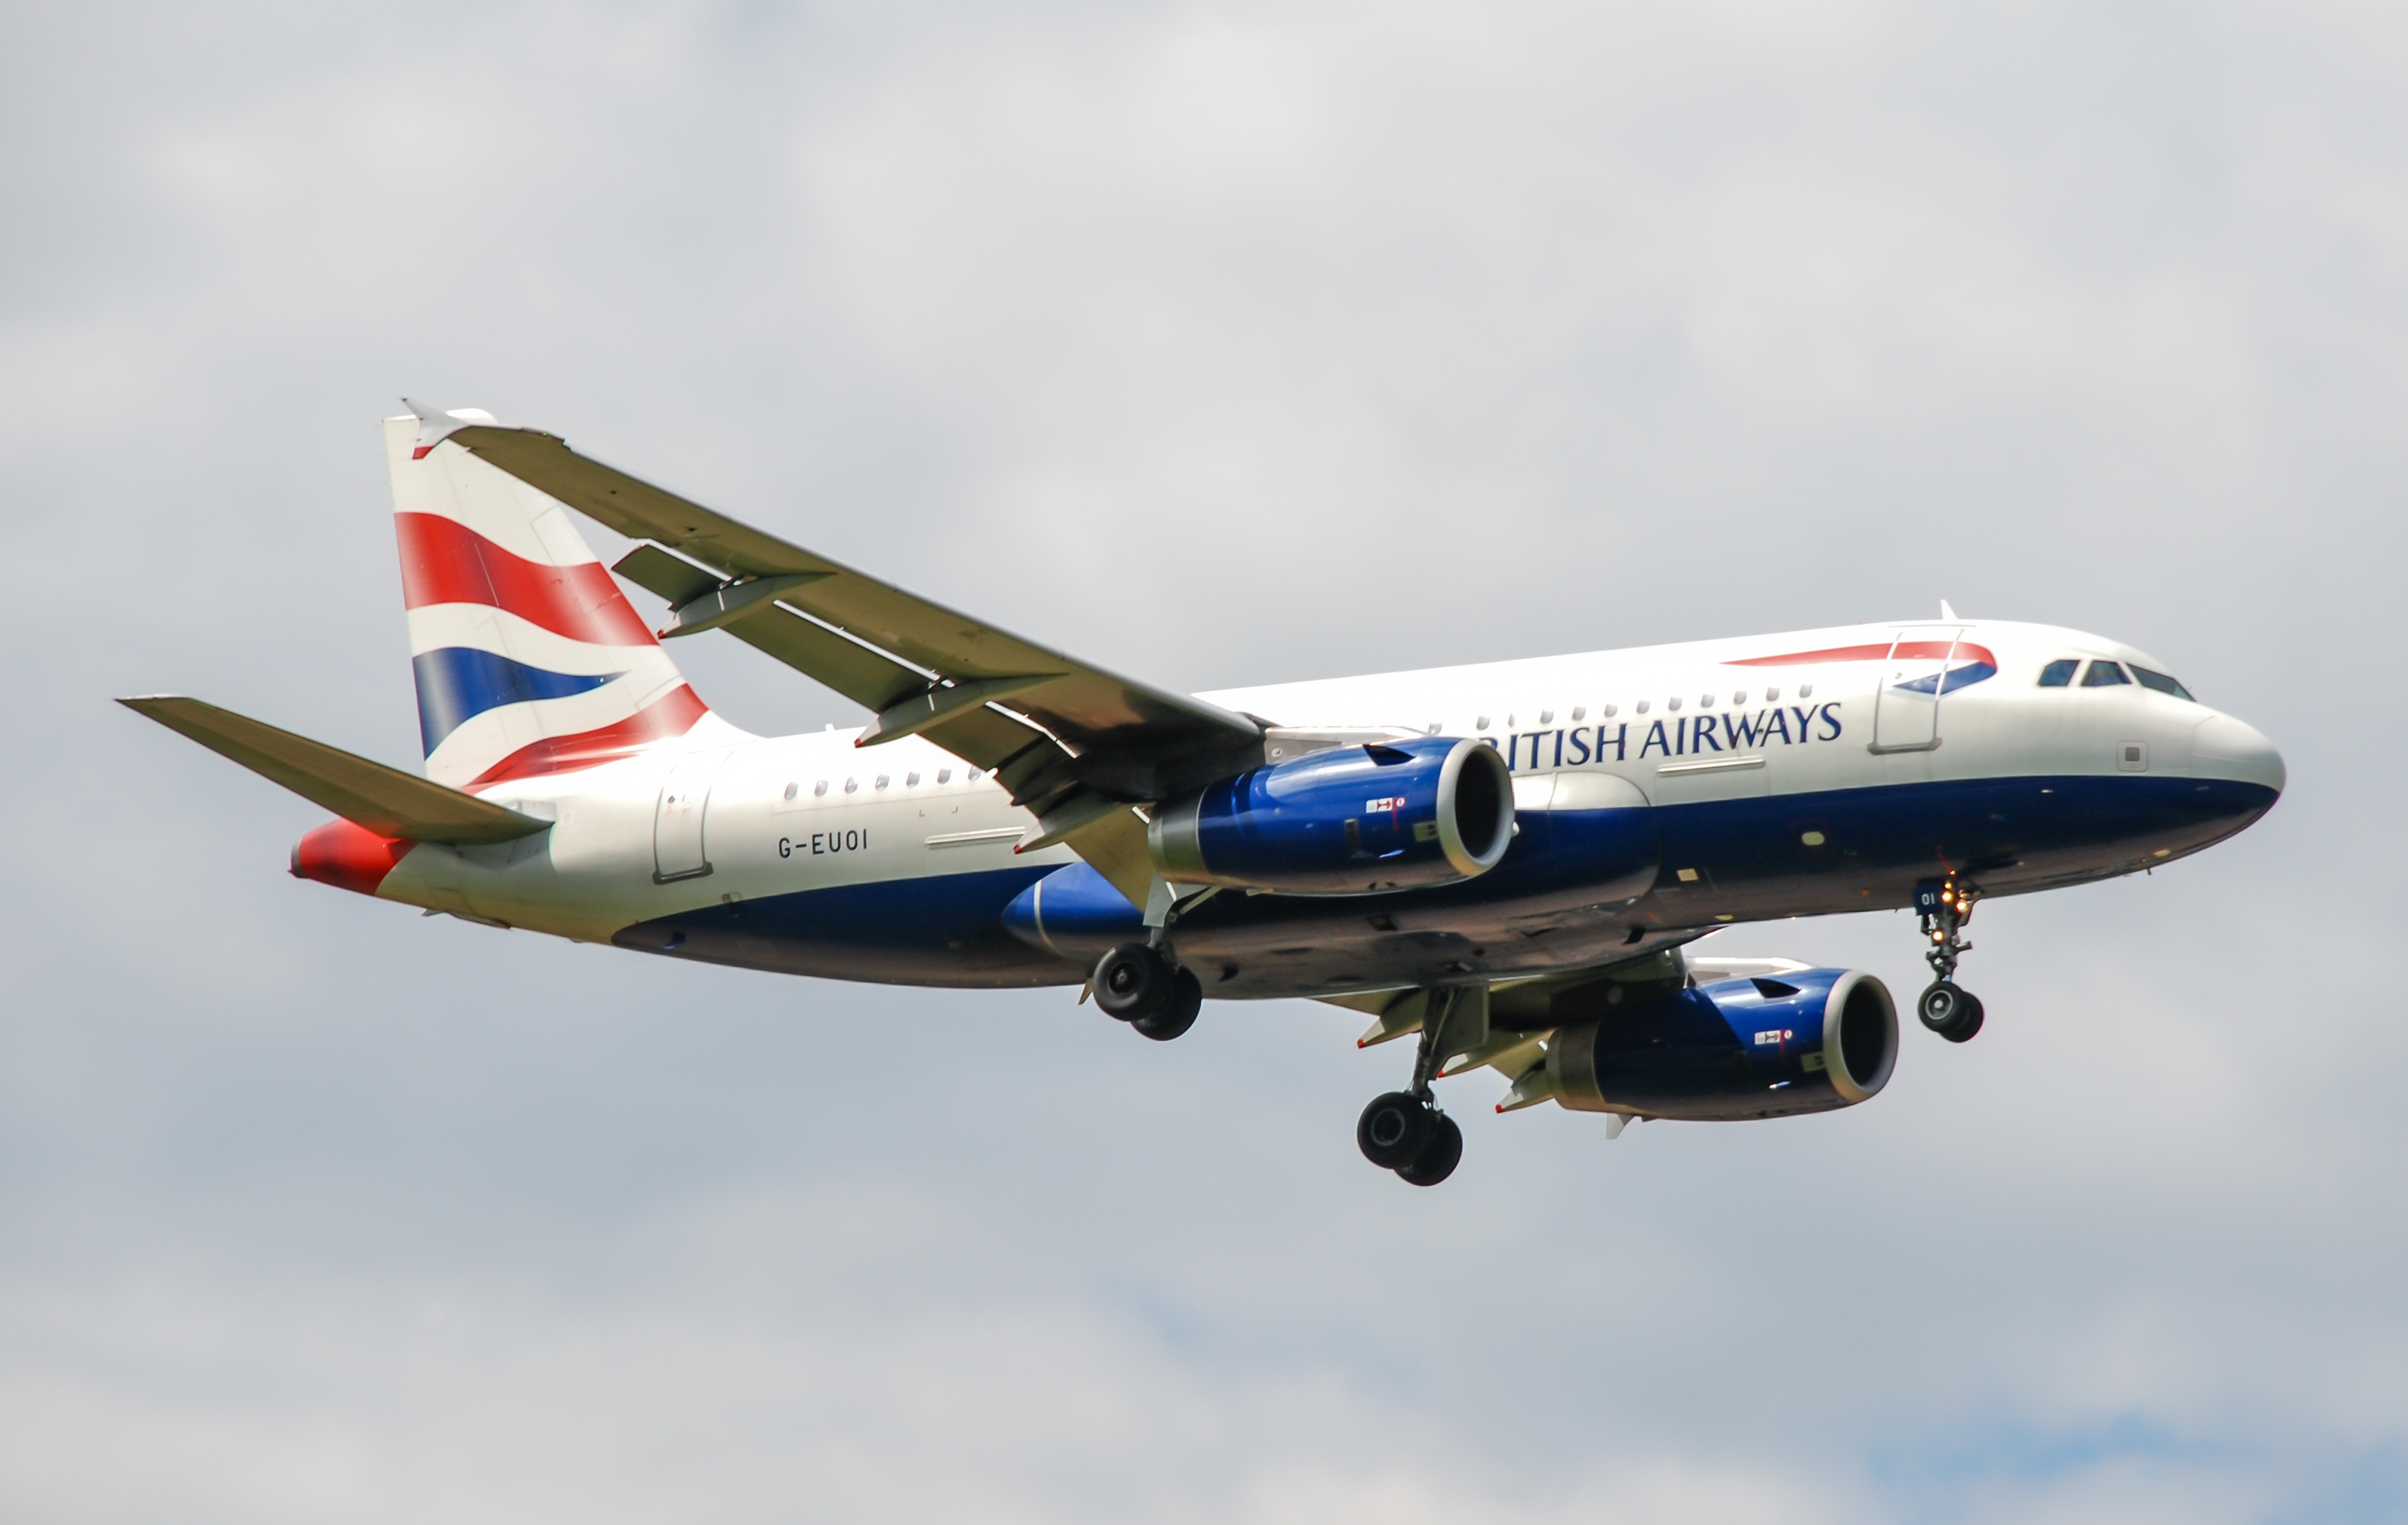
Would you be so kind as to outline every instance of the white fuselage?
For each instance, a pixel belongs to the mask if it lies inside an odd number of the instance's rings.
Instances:
[[[2120,643],[2050,626],[1954,620],[1863,626],[1252,688],[1202,696],[1283,727],[1368,727],[1484,738],[1507,754],[1524,817],[1638,804],[1652,812],[1662,852],[1641,892],[1584,905],[1555,872],[1526,906],[1494,906],[1501,921],[1552,918],[1523,952],[1479,944],[1483,973],[1503,975],[1611,956],[1612,950],[1736,920],[1901,904],[1919,873],[1978,872],[1993,894],[2126,871],[2187,852],[2245,825],[2283,787],[2281,761],[2261,735],[2204,705],[2134,683],[2040,687],[2049,662],[2159,664]],[[706,957],[850,977],[910,978],[911,959],[862,962],[775,951],[781,942],[815,947],[811,906],[829,907],[831,945],[875,936],[883,917],[951,917],[944,936],[896,945],[924,948],[927,983],[1075,982],[1077,964],[994,940],[970,913],[1076,860],[1067,847],[1014,853],[1031,820],[993,779],[916,736],[857,749],[855,730],[755,738],[712,718],[680,739],[600,766],[498,784],[484,796],[554,821],[549,832],[495,847],[416,846],[377,889],[383,898],[573,938],[679,950],[626,934],[701,915],[743,920],[742,906],[789,905]],[[1220,930],[1233,969],[1268,964],[1287,908],[1255,906]],[[1966,834],[2007,806],[1971,804],[1967,788],[2018,789],[2032,780],[2069,780],[2014,794],[2026,821],[1980,849]],[[1910,650],[1933,646],[1994,657],[1995,675],[1969,677],[1968,658],[1795,660],[1819,651]],[[1354,972],[1310,960],[1311,976],[1233,978],[1226,994],[1292,994]],[[976,945],[993,957],[948,973],[944,957]],[[1907,819],[1926,802],[1946,820],[1926,831]],[[1360,985],[1397,983],[1397,969],[1365,966]],[[1552,849],[1575,863],[1579,847],[1568,825]],[[1940,859],[1916,870],[1914,844],[1928,835]],[[1905,689],[1920,671],[1937,675],[1929,695]],[[960,886],[917,901],[910,885]]]

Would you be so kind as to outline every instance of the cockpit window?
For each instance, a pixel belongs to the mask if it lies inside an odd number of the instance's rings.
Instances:
[[[2155,691],[2195,702],[2195,698],[2174,677],[2133,664],[2130,670],[2141,685]]]
[[[2084,677],[2083,687],[2092,687],[2124,685],[2129,682],[2122,668],[2114,662],[2092,661]]]
[[[2080,664],[2077,660],[2066,659],[2049,663],[2041,671],[2038,687],[2065,687],[2070,685],[2076,670]]]

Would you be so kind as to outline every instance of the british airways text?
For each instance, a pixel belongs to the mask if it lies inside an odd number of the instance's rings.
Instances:
[[[1512,734],[1500,745],[1495,738],[1482,738],[1506,752],[1509,769],[1560,768],[1586,763],[1756,750],[1777,743],[1785,746],[1839,739],[1843,732],[1837,701],[1815,705],[1767,707],[1749,714],[1732,711]]]

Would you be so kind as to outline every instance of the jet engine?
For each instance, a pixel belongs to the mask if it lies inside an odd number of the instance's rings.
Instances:
[[[1894,1069],[1899,1037],[1894,1002],[1881,980],[1861,971],[1825,968],[1784,973],[1779,978],[1733,978],[1678,989],[1559,1027],[1546,1046],[1547,1090],[1567,1109],[1697,1120],[1738,1120],[1830,1110],[1868,1100],[1883,1089]]]
[[[1502,858],[1513,834],[1512,783],[1506,763],[1494,748],[1471,739],[1436,737],[1334,748],[1255,768],[1157,806],[1148,834],[1153,860],[1166,879],[1304,894],[1357,894],[1449,884],[1484,874]]]

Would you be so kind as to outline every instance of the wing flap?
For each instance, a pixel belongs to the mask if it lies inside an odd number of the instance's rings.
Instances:
[[[551,824],[433,781],[290,733],[193,698],[157,694],[120,699],[120,703],[341,817],[389,838],[466,844],[502,842],[545,831]]]
[[[672,606],[681,606],[718,588],[724,579],[689,562],[672,555],[652,544],[641,544],[620,560],[611,570],[667,601]]]
[[[747,615],[722,627],[725,632],[864,706],[877,712],[932,687],[928,677],[917,670],[787,609],[772,606]]]

